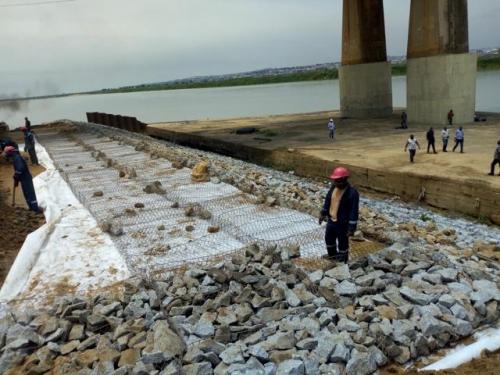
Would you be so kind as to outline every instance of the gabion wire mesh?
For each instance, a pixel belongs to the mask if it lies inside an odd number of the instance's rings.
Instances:
[[[120,199],[124,196],[126,196],[139,199],[142,195],[146,194],[142,191],[141,187],[135,184],[133,180],[122,180],[112,181],[94,186],[94,187],[85,187],[78,186],[76,195],[79,201],[85,206],[87,206],[88,202],[97,200],[102,201],[107,200]]]
[[[125,212],[104,216],[105,220],[119,220],[123,228],[125,233],[130,233],[136,230],[151,229],[159,231],[166,231],[166,233],[170,235],[174,233],[174,231],[181,231],[177,228],[181,220],[184,216],[180,212],[176,212],[172,209],[155,207],[154,209],[129,209]]]
[[[231,185],[223,184],[217,184],[209,182],[202,183],[195,183],[177,186],[179,187],[168,192],[168,199],[179,202],[180,204],[195,203],[199,204],[207,201],[214,200],[234,194],[238,194],[239,190]]]
[[[161,158],[152,159],[132,146],[96,133],[75,132],[69,140],[61,136],[48,138],[41,135],[39,139],[79,200],[103,227],[107,224],[119,229],[111,238],[132,272],[138,274],[159,275],[187,264],[206,265],[224,259],[224,254],[242,252],[246,243],[253,242],[261,245],[300,246],[302,254],[314,256],[324,253],[324,228],[318,227],[315,217],[281,207],[269,207],[264,204],[257,204],[257,197],[242,192],[229,184],[208,182],[196,183],[191,180],[191,170],[187,168],[175,169],[170,161]],[[138,176],[131,178],[120,178],[119,171],[123,168],[133,168]],[[82,127],[103,133],[103,127],[89,124]],[[204,211],[210,213],[202,219],[200,214]],[[158,143],[158,149],[165,148],[164,144]],[[132,135],[137,139],[146,138],[139,135]],[[187,215],[190,206],[196,208]],[[156,189],[147,190],[152,184]],[[112,159],[112,164],[104,159]]]
[[[150,274],[157,274],[161,271],[165,271],[181,267],[186,263],[206,266],[222,260],[225,255],[237,252],[243,252],[245,245],[222,232],[202,237],[196,240],[180,244],[176,244],[162,243],[151,246],[139,257],[131,256],[130,258],[135,268],[141,269]]]
[[[222,219],[230,215],[234,211],[243,211],[251,209],[255,205],[257,204],[257,198],[249,194],[245,194],[238,190],[235,194],[234,194],[216,199],[203,202],[203,207],[207,210],[212,213],[214,218],[214,222],[219,225],[223,225],[224,221]]]
[[[161,187],[167,191],[167,195],[169,199],[175,201],[175,197],[169,194],[172,190],[184,185],[187,185],[191,183],[191,171],[186,168],[181,169],[169,168],[164,169],[160,168],[157,168],[149,170],[149,176],[144,173],[138,175],[138,180],[146,184],[152,183],[158,181],[161,185]]]
[[[256,242],[263,245],[286,245],[295,244],[300,245],[311,242],[310,234],[313,235],[317,229],[318,225],[311,216],[279,207],[269,207],[262,205],[257,206],[253,205],[238,210],[234,210],[218,215],[217,220],[221,227],[236,238],[243,242]]]
[[[111,181],[119,181],[119,175],[117,170],[111,168],[95,167],[97,168],[81,169],[72,169],[61,171],[66,175],[68,180],[75,184],[81,184],[82,187],[90,187],[95,188],[105,183],[109,183]]]

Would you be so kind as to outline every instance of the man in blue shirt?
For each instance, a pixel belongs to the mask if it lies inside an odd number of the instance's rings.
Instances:
[[[463,153],[464,134],[464,132],[462,126],[460,126],[455,132],[455,144],[452,150],[454,152],[458,145],[460,145],[460,153]]]

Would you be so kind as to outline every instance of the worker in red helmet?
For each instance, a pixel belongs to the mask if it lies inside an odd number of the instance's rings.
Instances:
[[[326,220],[327,222],[325,236],[325,241],[328,254],[324,257],[334,260],[347,263],[349,258],[349,237],[353,235],[357,227],[359,208],[359,194],[356,189],[351,186],[348,181],[349,175],[349,171],[343,167],[337,167],[331,176],[333,183],[326,196],[325,201],[319,216],[319,224]]]
[[[23,131],[24,135],[25,146],[24,147],[24,152],[28,152],[29,155],[31,160],[31,165],[39,165],[37,156],[35,148],[35,139],[33,133],[24,125],[20,127],[21,131]]]
[[[4,150],[7,146],[11,146],[15,148],[13,149],[18,149],[18,144],[12,140],[6,138],[4,139],[0,139],[0,154],[4,152]],[[10,157],[6,155],[5,154],[6,161],[10,162]]]
[[[36,213],[41,213],[39,208],[31,174],[24,158],[20,155],[19,151],[12,146],[7,146],[4,150],[6,156],[11,156],[15,172],[13,177],[14,181],[14,189],[21,183],[23,194],[28,205],[30,211],[34,211]]]

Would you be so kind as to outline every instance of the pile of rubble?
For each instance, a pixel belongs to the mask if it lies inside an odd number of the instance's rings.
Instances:
[[[498,320],[500,316],[499,302],[498,271],[487,267],[478,259],[455,258],[418,246],[393,246],[377,254],[351,261],[349,265],[339,264],[327,270],[309,270],[295,266],[294,258],[300,255],[300,249],[261,249],[249,243],[243,256],[235,256],[208,269],[191,269],[182,276],[174,276],[161,282],[151,282],[136,288],[131,286],[117,297],[102,294],[92,298],[63,297],[53,308],[46,311],[13,312],[0,322],[0,344],[3,348],[0,364],[0,373],[61,374],[325,374],[371,374],[388,362],[404,363],[422,357],[472,334],[477,326]]]

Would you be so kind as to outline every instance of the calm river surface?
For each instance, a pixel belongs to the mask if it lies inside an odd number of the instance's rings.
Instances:
[[[240,117],[336,110],[340,108],[338,80],[329,81],[261,85],[251,86],[145,92],[135,93],[98,95],[87,95],[24,101],[19,101],[19,108],[8,108],[0,102],[0,121],[6,121],[12,128],[24,124],[24,117],[28,116],[33,124],[62,119],[86,121],[86,112],[101,112],[135,117],[145,123]],[[500,71],[477,73],[476,104],[476,111],[500,112],[500,101],[498,97],[500,89]],[[392,78],[393,107],[406,107],[406,76]]]

